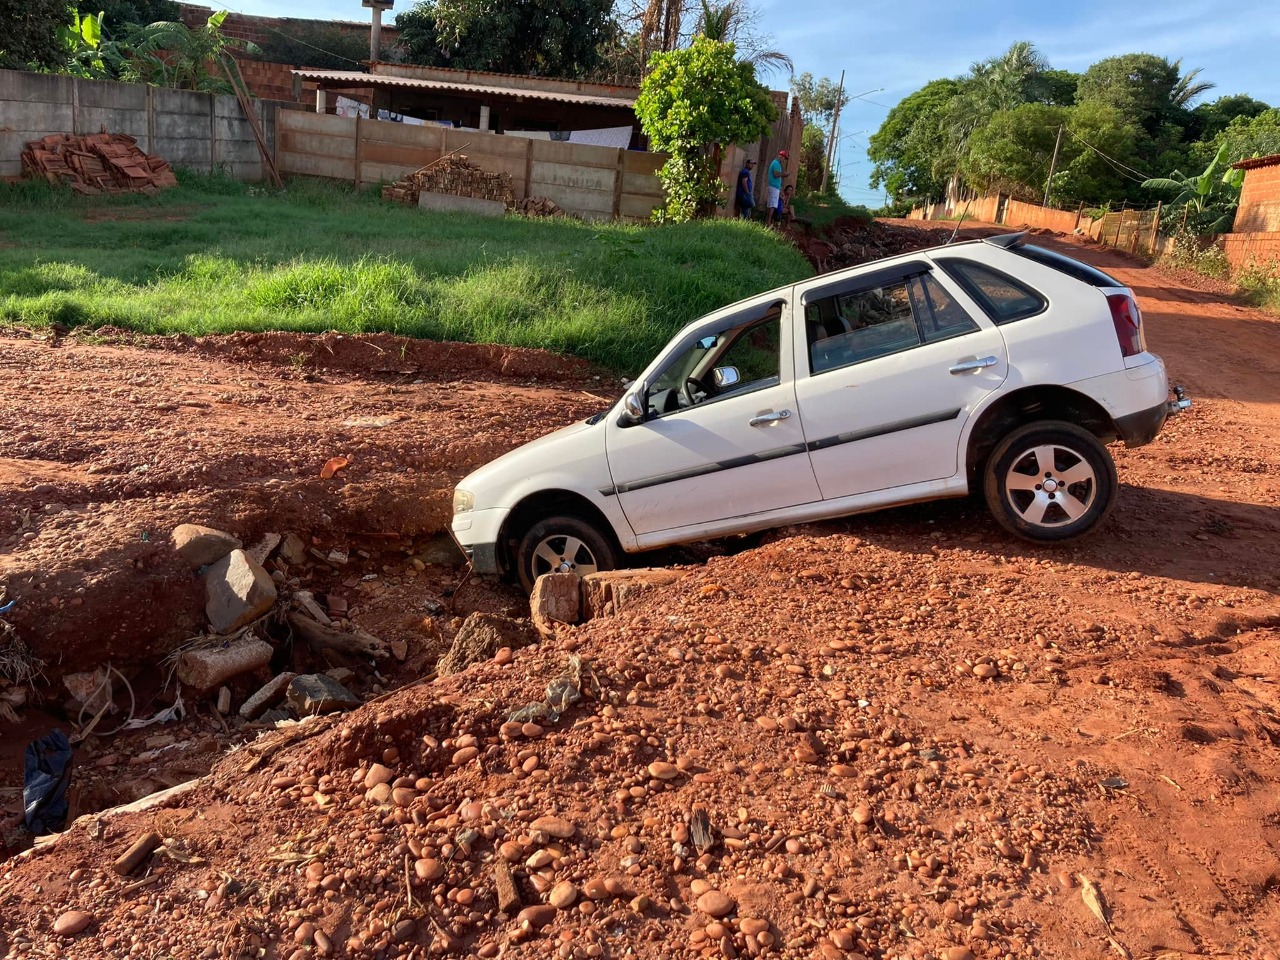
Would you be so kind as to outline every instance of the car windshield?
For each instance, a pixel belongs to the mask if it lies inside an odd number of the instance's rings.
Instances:
[[[679,389],[700,365],[707,354],[718,349],[724,341],[724,334],[703,337],[671,361],[651,386],[651,392],[673,389]]]

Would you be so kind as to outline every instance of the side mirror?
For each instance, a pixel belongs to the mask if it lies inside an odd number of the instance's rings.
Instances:
[[[730,388],[737,385],[741,382],[741,378],[739,370],[732,366],[716,367],[712,376],[713,382],[718,391]]]
[[[647,415],[646,402],[647,386],[642,383],[637,385],[623,396],[623,407],[627,420],[634,424],[643,423]]]

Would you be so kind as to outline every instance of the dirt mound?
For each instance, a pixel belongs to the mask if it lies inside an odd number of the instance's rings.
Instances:
[[[813,233],[793,234],[792,238],[804,255],[820,274],[894,255],[947,243],[952,231],[944,229],[920,229],[853,217],[842,217]]]

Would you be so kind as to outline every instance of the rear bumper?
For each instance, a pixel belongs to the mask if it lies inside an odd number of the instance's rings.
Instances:
[[[1116,418],[1115,422],[1121,437],[1127,447],[1132,448],[1151,443],[1159,433],[1168,417],[1182,412],[1191,407],[1191,400],[1186,398],[1182,388],[1175,388],[1176,399],[1165,401],[1140,412]]]

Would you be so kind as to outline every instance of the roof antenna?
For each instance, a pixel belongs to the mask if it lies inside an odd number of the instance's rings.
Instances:
[[[966,205],[959,220],[957,221],[956,226],[951,237],[948,241],[948,245],[955,242],[959,230],[967,214],[971,200],[966,201]]]

